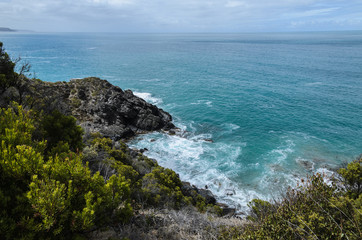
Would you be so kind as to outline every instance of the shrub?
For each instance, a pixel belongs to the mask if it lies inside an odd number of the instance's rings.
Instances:
[[[49,115],[44,116],[43,121],[42,119],[41,125],[43,132],[43,137],[47,140],[48,144],[48,150],[51,150],[52,148],[57,146],[60,141],[69,145],[70,150],[75,151],[79,151],[83,149],[84,145],[82,139],[83,131],[81,127],[76,124],[76,119],[72,116],[66,116],[56,110]]]
[[[191,200],[183,195],[181,191],[181,181],[175,172],[169,169],[158,166],[153,169],[151,173],[145,175],[142,179],[142,191],[146,198],[147,203],[154,206],[167,206],[173,208],[179,208],[183,205],[191,204]]]
[[[362,197],[358,190],[360,160],[348,164],[347,168],[339,170],[345,182],[351,186],[348,191],[338,188],[339,183],[325,183],[325,177],[320,174],[313,175],[303,182],[303,184],[294,189],[290,188],[282,199],[273,203],[257,199],[253,200],[250,204],[251,212],[248,218],[252,222],[244,226],[237,227],[232,229],[224,229],[220,236],[221,239],[324,239],[362,239],[362,233],[361,235],[362,219],[361,215],[362,209]],[[353,193],[351,197],[351,190]]]
[[[359,196],[362,192],[362,157],[361,155],[358,159],[352,162],[347,165],[347,168],[342,168],[337,171],[341,175],[342,179],[343,184],[344,182],[344,187],[353,198],[358,198]]]
[[[8,54],[6,53],[4,47],[3,49],[3,44],[4,43],[0,42],[0,93],[1,93],[7,89],[8,87],[12,86],[12,81],[13,83],[15,76],[16,78],[16,73],[14,73],[15,63],[12,62]]]
[[[32,134],[34,130],[34,120],[31,116],[31,112],[26,112],[19,106],[16,110],[10,109],[0,109],[0,134],[0,202],[1,206],[0,213],[0,239],[69,239],[80,233],[104,226],[114,222],[126,222],[132,214],[132,209],[129,203],[129,197],[130,193],[129,182],[125,177],[118,174],[111,176],[107,182],[99,173],[92,174],[88,166],[82,163],[82,155],[70,152],[66,144],[60,144],[56,149],[57,154],[48,158],[44,158],[45,141],[32,142]]]

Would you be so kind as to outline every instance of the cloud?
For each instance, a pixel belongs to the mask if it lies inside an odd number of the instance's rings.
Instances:
[[[229,8],[240,7],[248,7],[248,4],[246,2],[238,1],[227,1],[225,5],[225,7]]]
[[[362,29],[362,25],[359,20],[362,15],[362,4],[360,0],[343,1],[339,0],[249,0],[167,0],[75,0],[0,0],[0,25],[21,29],[29,29],[41,31],[111,31],[134,32],[215,32],[260,31],[283,31],[292,26],[293,30],[306,29],[310,26],[314,29],[317,22],[322,22],[327,19],[331,19],[331,23],[336,30],[341,30],[350,28]],[[340,19],[346,19],[343,26],[336,23],[343,21]]]
[[[97,4],[103,4],[113,6],[122,6],[132,4],[135,2],[131,0],[88,0],[89,2]]]
[[[286,16],[294,18],[308,17],[315,16],[320,16],[324,15],[329,14],[339,9],[339,7],[331,7],[333,8],[328,8],[316,9],[299,12],[289,13],[283,15]]]

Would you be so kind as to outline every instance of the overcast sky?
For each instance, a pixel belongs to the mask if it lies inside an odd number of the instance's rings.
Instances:
[[[0,0],[0,27],[48,32],[173,32],[241,32],[298,31],[362,30],[362,0],[163,0],[33,0]]]

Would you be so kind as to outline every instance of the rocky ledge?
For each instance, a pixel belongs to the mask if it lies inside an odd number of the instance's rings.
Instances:
[[[31,80],[27,90],[31,96],[37,96],[43,100],[43,107],[49,111],[56,109],[60,111],[64,114],[73,115],[86,132],[99,132],[104,136],[116,140],[128,138],[134,136],[135,134],[158,130],[169,130],[175,128],[170,114],[138,97],[134,95],[131,90],[123,90],[105,80],[93,77],[81,79],[73,79],[68,82],[59,82],[53,83],[36,80]]]

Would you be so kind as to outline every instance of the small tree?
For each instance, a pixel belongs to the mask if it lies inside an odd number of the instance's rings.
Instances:
[[[11,60],[8,54],[6,53],[4,47],[3,49],[3,44],[4,43],[0,42],[0,94],[4,92],[8,87],[10,87],[16,76],[15,77],[16,74],[14,73],[15,63],[11,61]]]

